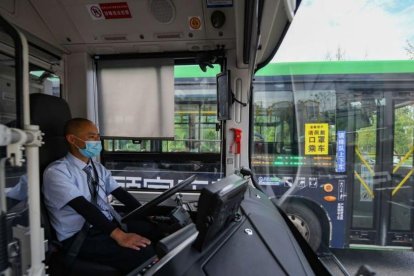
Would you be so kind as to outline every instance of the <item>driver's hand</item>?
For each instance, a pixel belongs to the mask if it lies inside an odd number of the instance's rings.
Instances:
[[[150,240],[137,234],[133,233],[126,233],[121,230],[122,229],[116,228],[110,235],[120,246],[133,249],[136,250],[140,250],[140,248],[143,248],[151,244]]]

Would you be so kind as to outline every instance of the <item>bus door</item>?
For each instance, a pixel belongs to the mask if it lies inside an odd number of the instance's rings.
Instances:
[[[402,246],[412,246],[413,231],[413,227],[414,183],[414,179],[413,174],[414,170],[413,163],[414,139],[414,92],[397,92],[392,95],[392,115],[390,119],[393,127],[393,133],[390,148],[393,152],[387,152],[387,161],[391,166],[390,170],[391,180],[390,178],[392,188],[388,190],[390,214],[388,222],[388,231],[384,238],[389,245]]]
[[[414,107],[413,96],[411,92],[382,91],[360,91],[359,97],[355,97],[349,110],[352,116],[348,116],[348,135],[352,142],[347,145],[353,149],[348,152],[349,162],[351,168],[348,172],[348,178],[353,179],[351,192],[352,202],[350,244],[360,244],[386,246],[412,246],[412,227],[413,181],[412,176],[413,170],[413,143]]]
[[[338,130],[346,128],[347,134],[347,162],[348,166],[347,173],[347,178],[350,179],[351,186],[348,193],[351,208],[350,217],[350,243],[374,244],[376,239],[375,214],[375,204],[376,198],[374,194],[374,187],[375,167],[377,160],[378,153],[377,142],[377,132],[381,110],[384,102],[383,97],[383,93],[370,93],[366,91],[353,91],[348,94],[348,89],[344,89],[346,92],[340,101],[338,109],[343,119],[338,121],[342,121],[344,126],[337,126]]]

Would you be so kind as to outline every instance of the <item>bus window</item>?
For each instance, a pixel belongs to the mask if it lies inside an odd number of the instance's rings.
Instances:
[[[320,241],[332,248],[366,248],[393,249],[397,248],[412,249],[413,231],[413,117],[412,111],[413,71],[413,52],[412,29],[407,28],[410,16],[404,13],[412,8],[412,3],[389,3],[385,5],[376,1],[302,1],[301,7],[283,43],[271,62],[256,72],[253,95],[252,142],[253,146],[250,163],[259,183],[269,196],[275,197],[288,216],[314,249],[318,249]],[[285,117],[283,125],[278,118],[271,118],[277,111]],[[287,135],[283,133],[282,127],[290,129]],[[309,28],[309,22],[314,22],[315,28]],[[289,151],[283,149],[290,142]],[[278,147],[279,141],[283,141],[283,147]]]
[[[390,222],[390,229],[393,231],[402,232],[412,232],[412,216],[411,208],[413,204],[413,189],[411,185],[412,182],[411,177],[413,169],[413,154],[412,154],[414,147],[414,103],[411,99],[407,98],[405,99],[399,99],[394,102],[394,111],[393,118],[395,127],[393,136],[395,137],[394,141],[392,157],[393,175],[392,175],[394,186],[391,194],[393,203],[391,207]],[[406,179],[405,183],[402,181]]]
[[[16,66],[14,58],[3,53],[0,53],[0,85],[1,89],[0,94],[0,124],[15,128],[18,127],[18,115],[16,103],[17,94],[16,93],[15,71]],[[19,202],[20,198],[14,195],[13,188],[18,185],[20,177],[24,175],[26,168],[25,166],[21,168],[16,168],[7,166],[5,172],[5,187],[0,188],[5,189],[5,194],[6,204],[2,203],[2,207],[5,207],[5,211],[9,210]],[[2,160],[7,157],[6,146],[0,146],[0,159]],[[8,37],[3,31],[0,31],[0,35]]]
[[[220,70],[218,64],[204,72],[197,65],[174,65],[175,84],[174,133],[174,140],[148,139],[127,140],[123,139],[104,139],[104,151],[102,157],[104,163],[112,172],[118,182],[128,188],[148,188],[163,189],[172,186],[174,182],[184,179],[193,173],[197,173],[197,181],[189,189],[200,189],[205,185],[216,181],[222,177],[222,168],[220,164],[221,148],[221,132],[218,126],[217,115],[216,75]],[[127,153],[128,157],[120,158]],[[156,184],[146,184],[151,182]]]
[[[163,152],[201,152],[220,153],[220,132],[215,129],[218,123],[217,118],[217,107],[216,84],[215,75],[220,72],[216,64],[214,69],[210,69],[205,73],[197,66],[175,66],[175,137],[174,141],[167,141],[163,142]]]
[[[16,100],[18,96],[16,95],[15,74],[15,64],[12,62],[14,58],[0,51],[0,110],[0,123],[13,128],[18,127],[19,115],[17,111]],[[8,207],[14,207],[20,202],[26,202],[27,198],[27,183],[26,164],[21,167],[11,167],[6,161],[6,192]],[[30,79],[29,80],[29,93],[40,93],[61,97],[60,86],[60,78],[56,75],[30,63],[29,68]],[[0,156],[5,158],[6,152],[6,147],[0,147]],[[27,216],[22,220],[18,215],[16,221],[26,225]]]
[[[217,64],[214,69],[210,69],[207,73],[203,73],[198,66],[175,66],[175,115],[174,119],[175,131],[175,136],[173,141],[163,141],[161,146],[151,146],[150,140],[144,140],[132,141],[134,140],[106,139],[104,142],[106,151],[134,151],[149,152],[156,151],[167,152],[209,152],[220,153],[220,132],[216,130],[217,122],[217,114],[216,91],[215,74],[219,72]]]
[[[313,63],[315,74],[300,74],[302,68],[306,68],[307,63],[270,64],[255,76],[253,103],[255,117],[253,118],[255,137],[263,137],[262,142],[255,138],[251,163],[259,183],[270,196],[279,198],[289,217],[316,251],[322,241],[333,247],[345,247],[350,244],[364,244],[390,246],[397,245],[411,247],[412,219],[411,208],[414,196],[412,186],[413,158],[413,115],[412,90],[414,84],[411,80],[413,73],[398,72],[399,68],[409,65],[411,61],[372,61],[363,63],[355,62],[338,62],[322,75],[321,70],[328,62]],[[279,73],[284,66],[291,68],[287,71],[299,73],[288,76]],[[352,73],[351,68],[358,68],[358,73]],[[389,204],[380,203],[387,199]],[[325,236],[330,231],[333,236]],[[373,67],[378,71],[372,74]]]
[[[50,95],[58,97],[61,97],[61,92],[60,90],[61,86],[60,79],[58,76],[47,71],[36,68],[33,68],[30,72],[31,83],[30,81],[30,93],[41,93]]]

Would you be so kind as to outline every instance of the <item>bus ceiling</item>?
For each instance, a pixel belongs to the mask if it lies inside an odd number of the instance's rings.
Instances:
[[[254,54],[256,64],[265,63],[272,57],[281,41],[298,5],[296,0],[265,1],[261,0],[228,0],[224,1],[206,0],[193,1],[173,0],[150,0],[146,1],[126,0],[122,1],[110,0],[91,1],[85,0],[70,1],[58,0],[34,0],[26,1],[10,0],[0,2],[0,14],[27,33],[29,42],[45,50],[49,54],[86,52],[92,55],[143,53],[193,52],[210,51],[220,49],[235,50],[237,57],[237,66],[244,69],[249,61],[249,55]],[[252,10],[251,7],[256,5],[261,8]],[[255,19],[261,21],[256,24],[252,24]]]

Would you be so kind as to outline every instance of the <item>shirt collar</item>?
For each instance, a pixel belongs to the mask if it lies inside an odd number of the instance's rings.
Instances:
[[[74,165],[81,170],[83,170],[86,166],[90,166],[90,162],[87,164],[86,164],[81,160],[77,158],[69,152],[66,157],[67,157],[68,160]]]

